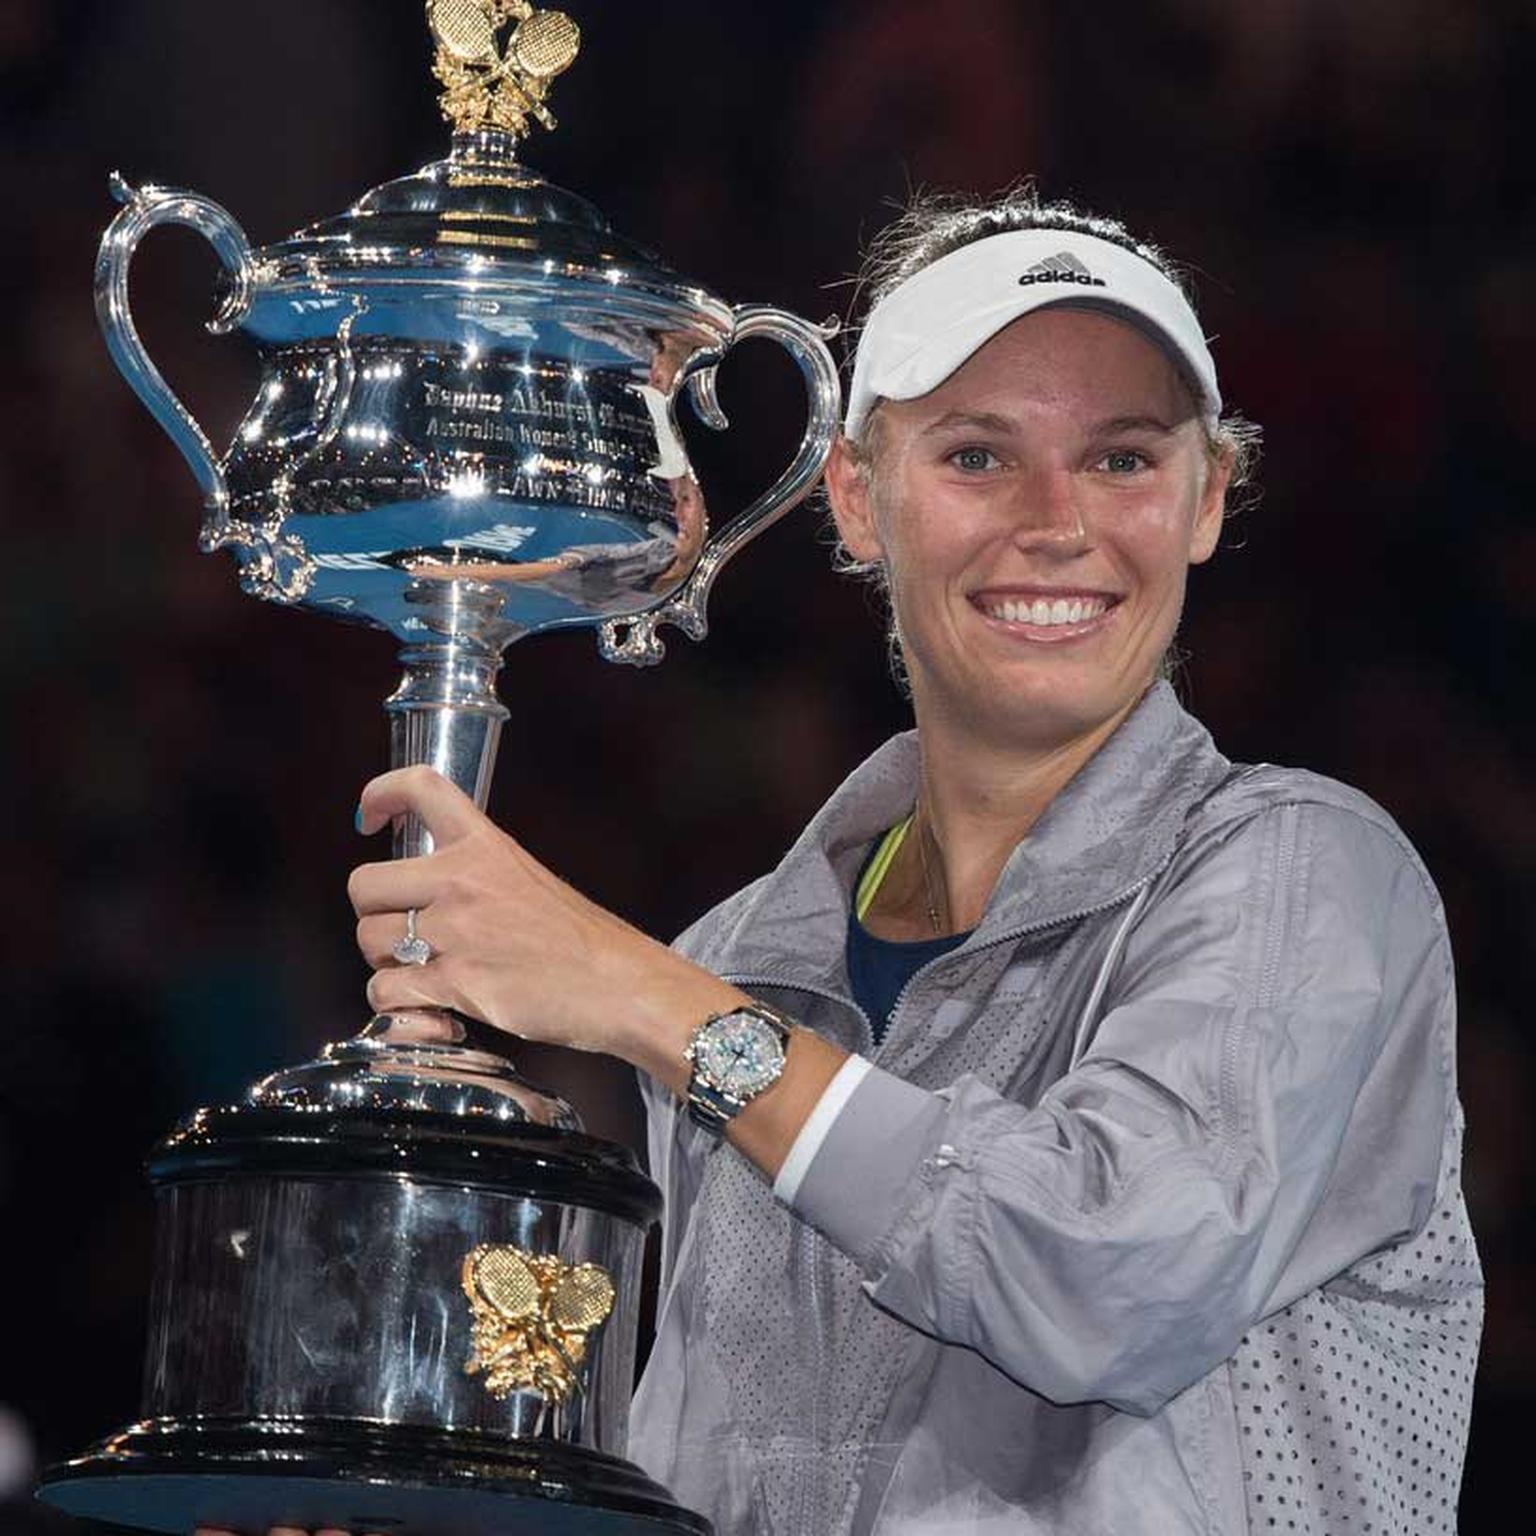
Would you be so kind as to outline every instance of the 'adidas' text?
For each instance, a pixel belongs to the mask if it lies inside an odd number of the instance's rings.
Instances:
[[[1080,260],[1069,252],[1063,252],[1036,263],[1018,279],[1019,284],[1025,286],[1040,283],[1070,283],[1086,286],[1107,286],[1104,281],[1094,277]]]
[[[1086,286],[1106,286],[1106,281],[1087,275],[1060,272],[1032,273],[1023,274],[1018,280],[1020,285],[1030,285],[1038,283],[1073,283]]]

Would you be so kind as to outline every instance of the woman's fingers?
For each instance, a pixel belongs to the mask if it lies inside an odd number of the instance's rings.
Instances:
[[[458,1008],[461,1002],[445,965],[441,961],[420,965],[394,965],[376,970],[367,983],[366,992],[367,1003],[376,1015],[418,1008]]]
[[[486,819],[470,798],[435,770],[421,765],[390,771],[371,780],[364,788],[358,806],[358,829],[367,836],[379,831],[397,816],[413,813],[418,816],[440,848],[448,845],[480,827]]]
[[[399,913],[413,907],[420,909],[430,905],[437,896],[443,876],[443,865],[435,854],[423,857],[360,865],[352,871],[347,884],[348,897],[360,918],[376,913],[391,912]]]
[[[291,1527],[272,1527],[267,1531],[266,1536],[310,1536],[309,1532],[301,1528]],[[236,1532],[214,1527],[196,1527],[192,1536],[237,1536]],[[314,1531],[313,1536],[353,1536],[353,1533],[336,1528],[321,1528]],[[379,1536],[379,1533],[365,1532],[362,1536]]]
[[[399,965],[394,947],[407,935],[407,917],[397,911],[362,917],[356,925],[356,943],[364,959],[371,968],[376,969]],[[434,939],[434,924],[426,913],[419,913],[416,925],[416,936],[431,945],[434,955],[442,952],[441,933]]]
[[[237,1536],[236,1532],[214,1527],[196,1527],[192,1536]],[[299,1528],[283,1527],[273,1527],[267,1532],[267,1536],[310,1536],[307,1532]],[[316,1532],[316,1536],[323,1536],[323,1533]]]

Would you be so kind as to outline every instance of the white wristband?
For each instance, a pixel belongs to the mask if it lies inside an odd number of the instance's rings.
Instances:
[[[838,1115],[873,1064],[865,1058],[851,1054],[828,1084],[812,1109],[791,1147],[774,1182],[773,1191],[775,1198],[785,1205],[792,1204],[804,1177]]]

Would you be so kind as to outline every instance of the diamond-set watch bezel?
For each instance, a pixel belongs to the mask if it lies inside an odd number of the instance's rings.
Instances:
[[[712,1016],[697,1028],[683,1054],[692,1067],[687,1093],[688,1112],[695,1123],[719,1136],[734,1116],[780,1079],[784,1067],[792,1021],[759,1002]],[[762,1064],[748,1082],[732,1082],[728,1073],[710,1064],[711,1046],[728,1028],[750,1025],[755,1035],[764,1026],[777,1044],[777,1061]]]

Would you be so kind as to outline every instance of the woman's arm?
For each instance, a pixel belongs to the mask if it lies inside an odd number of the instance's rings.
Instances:
[[[1390,832],[1347,810],[1312,803],[1276,806],[1241,824],[1207,850],[1149,905],[1127,950],[1088,1055],[1030,1108],[1010,1101],[971,1077],[933,1094],[873,1068],[837,1119],[798,1187],[793,1206],[862,1265],[873,1301],[927,1333],[975,1349],[1017,1380],[1057,1401],[1102,1400],[1134,1412],[1150,1412],[1230,1355],[1252,1323],[1418,1227],[1430,1209],[1453,1095],[1451,960],[1438,903],[1416,860]]]
[[[484,816],[464,794],[430,769],[410,768],[385,774],[365,787],[359,810],[359,830],[376,833],[401,814],[418,814],[432,834],[436,850],[429,856],[361,866],[351,877],[348,891],[358,915],[357,941],[375,972],[368,986],[369,1003],[378,1013],[425,1007],[453,1008],[524,1038],[618,1056],[678,1096],[685,1094],[691,1069],[683,1053],[695,1029],[707,1019],[751,1002],[747,995],[597,905],[552,874]],[[848,1054],[807,1030],[792,1034],[781,1078],[729,1123],[728,1138],[770,1175],[775,1174],[821,1094]],[[434,957],[425,965],[398,965],[392,953],[410,907],[419,911],[417,931],[433,947]]]

